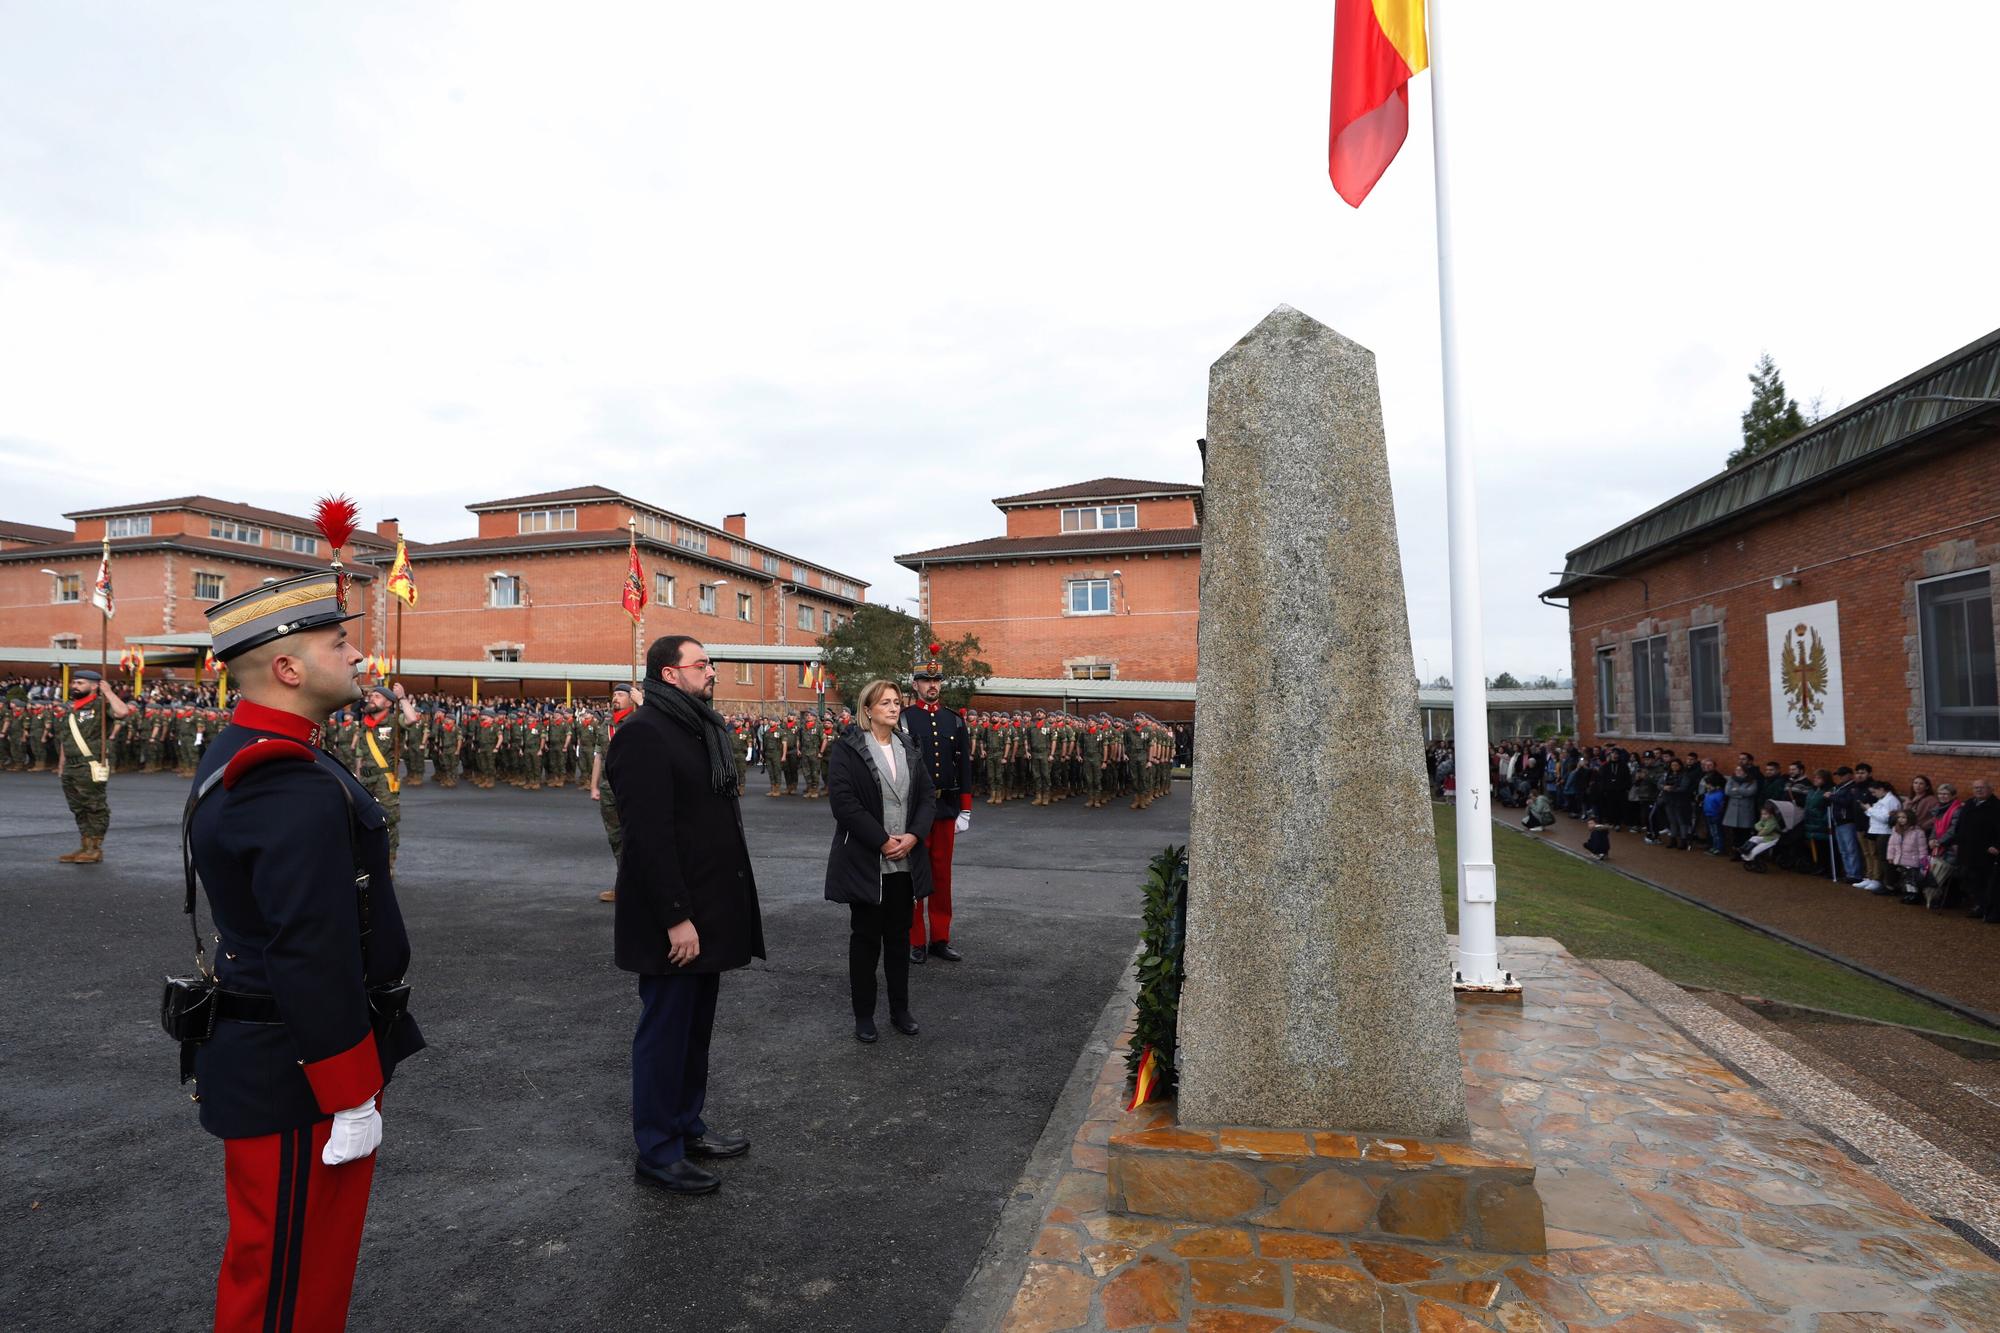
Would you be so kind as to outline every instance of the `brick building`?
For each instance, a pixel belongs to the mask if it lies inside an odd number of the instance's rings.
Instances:
[[[1569,553],[1562,580],[1544,596],[1568,597],[1576,714],[1582,740],[1691,747],[1730,761],[1739,750],[1820,769],[1865,759],[1902,789],[1917,771],[1967,792],[1971,778],[2000,776],[2000,699],[1995,676],[1994,566],[2000,562],[2000,330],[1823,420],[1785,445],[1711,478]]]
[[[310,519],[302,517],[197,495],[68,513],[72,531],[0,522],[0,643],[17,648],[78,650],[95,655],[104,625],[90,598],[105,536],[110,536],[115,613],[110,629],[110,653],[115,659],[128,639],[205,632],[204,608],[263,582],[327,567],[330,557]],[[374,534],[358,533],[348,551],[365,604],[372,570],[360,562],[389,548]],[[375,630],[370,616],[350,627],[362,642]],[[151,656],[165,664],[174,656],[162,651]]]
[[[418,606],[401,612],[402,658],[464,662],[612,663],[632,658],[634,630],[619,601],[628,570],[628,539],[634,522],[648,599],[638,631],[641,645],[667,633],[689,633],[712,645],[810,645],[848,619],[866,596],[867,583],[750,539],[745,514],[730,515],[718,527],[702,523],[595,485],[471,504],[478,531],[472,538],[407,546],[419,593]],[[732,659],[717,646],[717,706],[772,705],[784,700],[800,707],[812,697],[800,684],[802,666]],[[394,656],[395,613],[383,579],[376,593],[384,653]],[[469,681],[444,681],[446,688],[465,689]],[[393,546],[395,529],[384,524],[381,530]]]
[[[920,612],[942,636],[976,635],[997,679],[1192,683],[1196,676],[1196,625],[1200,568],[1199,486],[1100,477],[1093,481],[995,499],[1005,518],[1005,535],[897,556],[897,562],[918,575]],[[1150,707],[1155,716],[1189,716],[1190,703]],[[1036,703],[993,695],[981,701],[1002,707]]]

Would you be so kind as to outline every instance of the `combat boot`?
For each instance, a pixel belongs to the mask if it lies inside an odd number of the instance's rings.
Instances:
[[[766,794],[767,798],[774,798],[781,797],[783,793],[779,786],[774,782],[767,790]]]
[[[80,836],[80,845],[75,851],[60,856],[56,859],[61,863],[76,863],[88,854],[90,847],[90,838]]]
[[[84,848],[74,856],[74,864],[91,864],[100,863],[103,859],[102,843],[104,839],[100,836],[90,836],[83,839]]]

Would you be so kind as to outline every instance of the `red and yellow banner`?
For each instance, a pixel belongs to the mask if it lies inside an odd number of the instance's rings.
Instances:
[[[629,561],[627,574],[621,595],[621,604],[636,626],[647,601],[642,568],[636,547],[636,535],[629,544]]]
[[[1408,131],[1408,82],[1428,65],[1424,0],[1336,0],[1328,171],[1336,192],[1352,206],[1359,207],[1403,145]]]
[[[418,596],[407,554],[405,541],[399,537],[394,562],[386,584],[388,592],[413,608],[417,605]]]

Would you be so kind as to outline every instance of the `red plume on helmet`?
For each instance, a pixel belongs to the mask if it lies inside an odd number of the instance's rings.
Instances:
[[[935,657],[941,653],[941,644],[934,642],[929,645],[929,652],[931,656]]]
[[[329,545],[333,568],[337,575],[336,599],[341,611],[345,613],[348,577],[338,555],[358,527],[359,508],[348,496],[325,496],[316,502],[313,516],[315,524]]]

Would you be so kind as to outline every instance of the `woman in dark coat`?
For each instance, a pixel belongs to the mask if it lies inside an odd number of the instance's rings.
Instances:
[[[910,1011],[908,937],[915,902],[931,894],[933,885],[925,838],[932,826],[936,798],[913,740],[897,727],[902,707],[899,691],[889,681],[875,680],[863,689],[858,700],[859,720],[828,751],[827,791],[836,826],[825,879],[825,899],[850,905],[851,925],[849,966],[856,1039],[868,1044],[875,1041],[876,967],[880,957],[893,1027],[911,1037],[920,1031]]]

